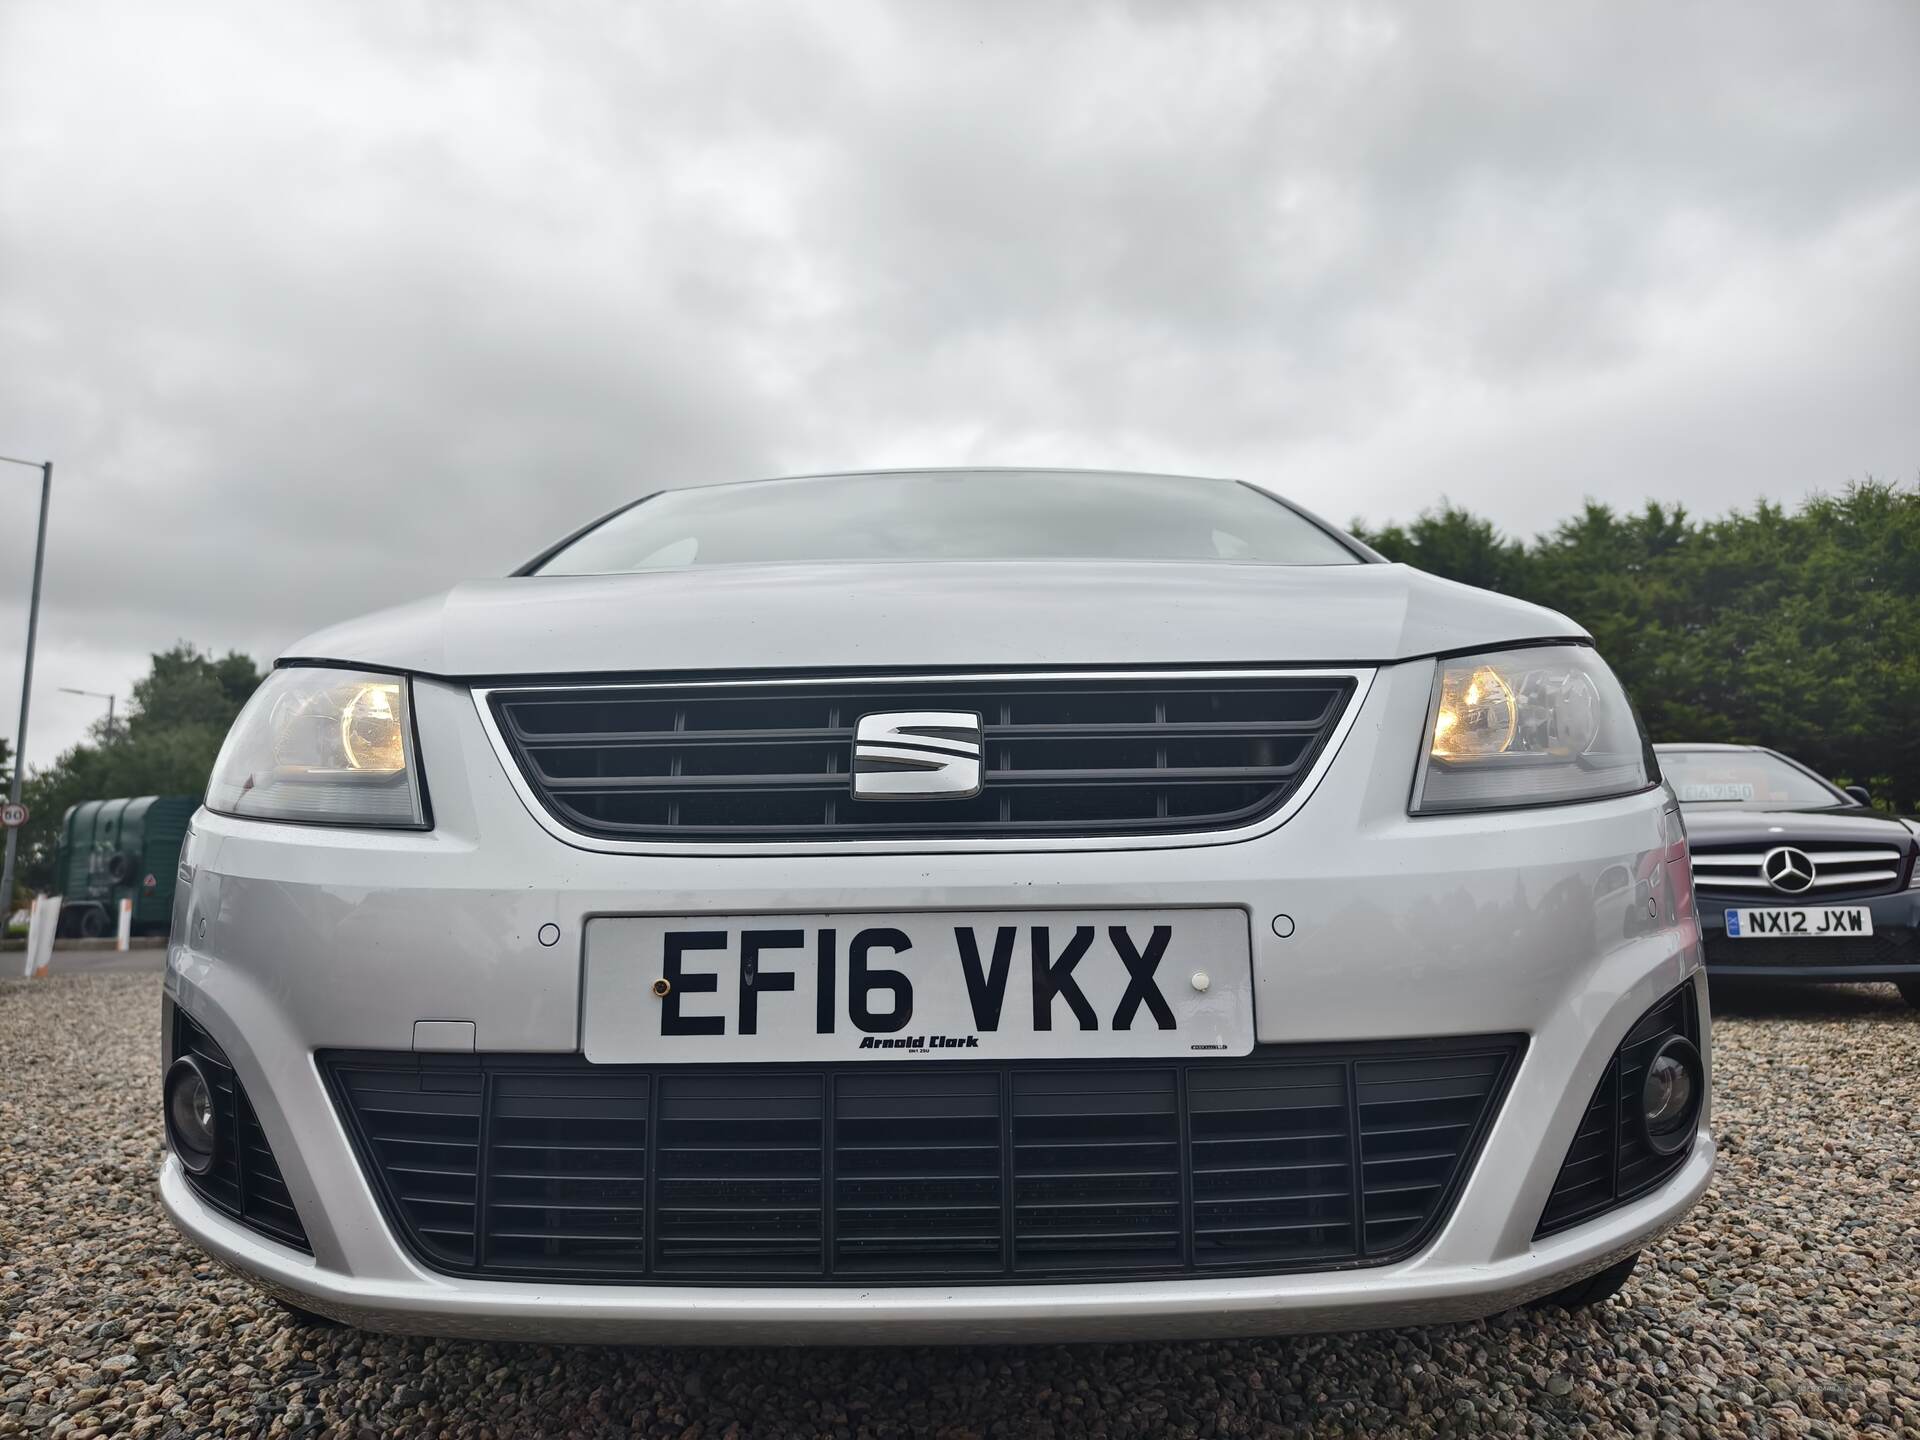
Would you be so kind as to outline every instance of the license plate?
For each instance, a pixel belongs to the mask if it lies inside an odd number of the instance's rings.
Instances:
[[[1750,939],[1779,938],[1868,938],[1874,934],[1870,908],[1863,906],[1800,908],[1730,909],[1725,912],[1726,932],[1729,938]]]
[[[597,918],[586,924],[583,1047],[590,1062],[770,1062],[928,1059],[1127,1058],[1250,1053],[1254,1042],[1250,940],[1245,911],[1216,909],[1010,912],[936,912]]]

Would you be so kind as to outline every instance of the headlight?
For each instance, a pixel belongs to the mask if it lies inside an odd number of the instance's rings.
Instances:
[[[205,804],[213,811],[242,817],[345,825],[420,828],[424,823],[407,679],[391,675],[313,668],[290,668],[273,671],[245,706],[224,743],[210,779]]]
[[[1621,686],[1599,656],[1587,647],[1556,646],[1520,649],[1446,660],[1439,664],[1411,809],[1416,814],[1517,807],[1594,799],[1637,792],[1659,781],[1657,763]]]

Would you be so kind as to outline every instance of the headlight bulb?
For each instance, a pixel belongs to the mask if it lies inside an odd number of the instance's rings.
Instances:
[[[357,690],[343,707],[339,723],[341,744],[348,767],[357,770],[391,773],[401,770],[405,763],[405,747],[398,702],[399,686],[383,683],[363,686]]]
[[[1440,704],[1435,715],[1432,754],[1444,760],[1468,759],[1503,752],[1511,746],[1517,728],[1517,707],[1512,686],[1490,665],[1470,669],[1450,669],[1446,672]]]

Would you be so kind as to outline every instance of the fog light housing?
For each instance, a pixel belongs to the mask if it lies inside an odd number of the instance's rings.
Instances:
[[[169,1142],[184,1168],[196,1176],[206,1174],[212,1167],[219,1137],[212,1088],[198,1063],[190,1057],[182,1056],[174,1061],[167,1073],[164,1092],[166,1130]]]
[[[1641,1090],[1640,1120],[1643,1138],[1650,1149],[1663,1156],[1676,1154],[1690,1144],[1698,1118],[1704,1087],[1704,1077],[1699,1050],[1684,1037],[1674,1036],[1665,1042],[1650,1061]]]

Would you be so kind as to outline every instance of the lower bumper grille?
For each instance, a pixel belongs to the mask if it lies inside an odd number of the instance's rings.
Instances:
[[[174,1056],[192,1055],[199,1063],[213,1094],[218,1140],[212,1164],[205,1175],[186,1174],[188,1182],[203,1200],[234,1219],[284,1244],[311,1254],[311,1248],[260,1123],[227,1057],[207,1031],[172,1003]]]
[[[1446,1216],[1501,1102],[1524,1043],[1518,1036],[1365,1046],[1262,1047],[1246,1061],[667,1067],[591,1066],[578,1057],[335,1054],[322,1057],[330,1086],[392,1225],[422,1262],[448,1273],[615,1283],[801,1284],[944,1283],[1276,1272],[1386,1263],[1418,1250]]]
[[[1878,927],[1871,937],[1843,938],[1788,937],[1755,939],[1732,939],[1722,934],[1709,934],[1705,941],[1705,956],[1708,967],[1783,968],[1803,967],[1841,969],[1920,964],[1920,945],[1916,945],[1913,929],[1901,926]]]
[[[1666,1040],[1680,1035],[1698,1047],[1701,1033],[1693,981],[1688,980],[1658,1003],[1634,1025],[1614,1054],[1583,1116],[1537,1227],[1536,1237],[1570,1228],[1649,1191],[1673,1175],[1684,1162],[1690,1149],[1662,1156],[1647,1145],[1639,1125],[1641,1095],[1649,1064]]]

